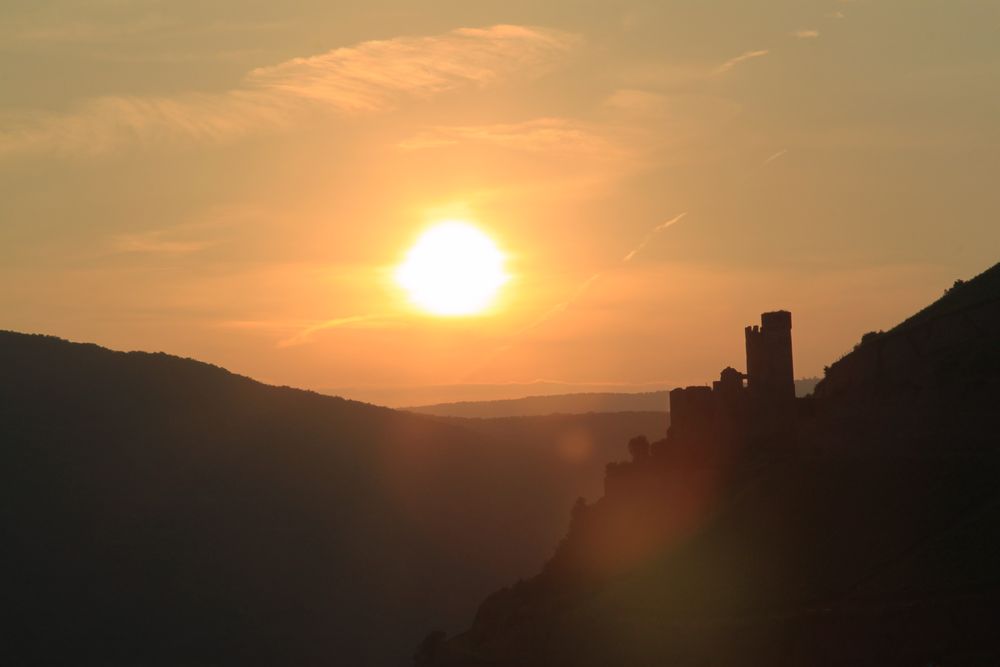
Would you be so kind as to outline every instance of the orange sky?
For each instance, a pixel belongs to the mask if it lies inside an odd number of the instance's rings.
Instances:
[[[11,1],[0,8],[0,77],[0,327],[55,335],[125,349],[159,350],[202,359],[269,382],[324,389],[391,404],[534,392],[522,385],[545,379],[538,391],[610,388],[637,390],[708,381],[726,364],[743,367],[742,329],[766,309],[793,310],[797,375],[815,376],[870,329],[886,328],[941,294],[955,278],[971,276],[1000,259],[1000,196],[994,182],[1000,164],[999,9],[994,3],[899,0],[722,2],[375,2],[345,8],[324,2],[47,2]],[[476,223],[507,253],[510,278],[494,308],[481,316],[445,319],[414,312],[392,275],[419,233],[438,220],[456,218]],[[466,392],[465,384],[515,386]]]

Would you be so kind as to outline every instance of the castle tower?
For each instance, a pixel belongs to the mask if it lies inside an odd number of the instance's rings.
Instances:
[[[795,393],[792,352],[791,329],[791,313],[787,311],[776,311],[762,314],[760,326],[745,327],[748,389],[753,400],[771,404],[779,404],[793,401]]]

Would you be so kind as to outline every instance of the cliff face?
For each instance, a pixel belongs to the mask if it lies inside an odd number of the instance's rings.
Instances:
[[[633,460],[609,466],[604,498],[574,508],[567,536],[538,576],[493,594],[482,604],[470,630],[449,640],[433,635],[419,648],[417,665],[855,665],[1000,664],[1000,644],[992,626],[1000,607],[1000,425],[1000,264],[972,281],[956,286],[945,297],[891,331],[870,337],[830,368],[812,398],[800,400],[786,427],[769,437],[718,437],[718,429],[631,448]]]

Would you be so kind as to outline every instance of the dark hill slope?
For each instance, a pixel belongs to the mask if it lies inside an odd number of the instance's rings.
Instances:
[[[4,574],[4,641],[0,651],[1,664],[201,665],[244,664],[293,665],[325,664],[386,665],[406,663],[423,626],[448,627],[469,613],[475,601],[500,582],[536,568],[564,520],[566,508],[603,466],[599,458],[570,464],[555,447],[527,441],[504,441],[441,421],[293,389],[267,386],[208,365],[163,354],[122,353],[47,337],[4,332],[0,336],[0,560]],[[629,421],[623,419],[613,437],[626,437]]]
[[[591,506],[576,508],[570,531],[540,575],[488,597],[469,631],[448,641],[428,640],[418,662],[434,665],[873,665],[1000,665],[1000,644],[994,624],[1000,612],[1000,409],[1000,292],[996,268],[948,292],[946,306],[930,307],[902,327],[867,341],[832,367],[812,398],[803,400],[794,443],[767,443],[718,459],[699,451],[666,450],[663,455],[619,465],[604,498]]]
[[[831,365],[815,390],[820,416],[815,433],[818,440],[837,438],[837,448],[869,447],[877,440],[877,451],[885,452],[893,448],[907,454],[930,453],[941,455],[994,448],[999,441],[997,397],[1000,393],[1000,263],[969,281],[959,281],[939,300],[887,332],[866,334],[852,352]]]
[[[991,303],[995,303],[1000,297],[1000,264],[996,264],[969,281],[959,280],[945,292],[944,296],[896,326],[890,331],[897,332],[927,324],[934,320],[976,310]]]

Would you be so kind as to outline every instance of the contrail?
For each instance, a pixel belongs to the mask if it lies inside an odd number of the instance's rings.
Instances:
[[[573,293],[565,300],[556,304],[534,321],[526,326],[515,334],[512,341],[497,350],[493,356],[509,348],[515,340],[531,330],[543,324],[558,314],[563,312],[584,295],[591,286],[595,282],[603,275],[604,271],[600,271],[593,274],[577,286]],[[280,348],[291,347],[307,343],[314,334],[320,331],[351,325],[356,323],[382,319],[382,316],[368,315],[360,315],[331,319],[305,328],[294,335],[277,343]],[[652,228],[637,246],[623,258],[623,264],[631,261],[657,234],[683,219],[688,213],[683,212],[678,215]]]
[[[556,315],[565,311],[576,301],[583,296],[590,286],[602,276],[604,272],[598,272],[593,274],[579,284],[572,294],[565,300],[554,305],[534,321],[517,331],[512,337],[512,341],[497,349],[494,355],[506,350],[510,348],[515,340],[535,328],[543,324]]]
[[[480,369],[501,354],[512,348],[523,335],[547,322],[557,315],[565,311],[576,301],[583,296],[590,286],[606,272],[605,270],[593,274],[580,284],[569,298],[556,304],[534,321],[513,335],[509,341],[495,350],[485,362],[479,366]],[[668,220],[653,227],[640,242],[621,259],[622,264],[626,264],[632,261],[652,240],[655,236],[685,218],[689,212],[685,211]],[[753,170],[745,174],[744,179],[748,179],[759,170],[788,153],[788,149],[781,149],[768,157]],[[748,59],[766,55],[768,51],[748,52],[727,63],[728,67]]]
[[[687,212],[683,212],[667,221],[658,225],[648,232],[641,242],[623,258],[622,262],[629,262],[650,242],[655,235],[683,219],[687,214]]]
[[[729,71],[739,64],[755,58],[762,57],[768,55],[769,50],[765,49],[747,51],[723,63],[715,69],[714,73],[718,76]]]
[[[525,334],[542,325],[561,313],[565,312],[571,305],[584,296],[591,286],[605,274],[608,270],[596,272],[580,283],[569,297],[553,306],[535,320],[512,335],[508,342],[495,349],[478,367],[467,375],[466,380],[499,356],[513,347]],[[622,264],[627,263],[651,241],[654,236],[678,222],[686,216],[688,212],[682,212],[676,216],[652,228],[638,245],[622,259]]]
[[[789,153],[789,149],[781,149],[767,157],[756,166],[747,171],[738,182],[740,183],[744,183],[756,176],[756,175],[770,164]]]
[[[568,309],[570,305],[582,297],[592,284],[598,280],[603,274],[603,272],[598,272],[593,274],[581,283],[578,286],[571,296],[563,302],[558,303],[550,309],[537,320],[520,331],[517,335],[520,335],[540,325],[553,316]]]
[[[759,165],[758,169],[762,168],[764,167],[788,153],[788,149],[782,149],[767,158]]]
[[[600,271],[590,276],[580,284],[569,298],[562,302],[558,303],[550,309],[537,320],[517,333],[517,337],[538,326],[557,314],[566,310],[573,303],[583,296],[593,283],[603,275],[605,271]],[[623,258],[622,263],[628,262],[650,242],[654,236],[686,217],[687,212],[683,212],[678,215],[652,228],[638,245]]]
[[[462,383],[466,381],[484,367],[490,364],[498,357],[512,348],[525,334],[549,321],[557,315],[565,311],[577,300],[583,296],[593,283],[600,279],[604,271],[593,274],[579,284],[572,294],[565,300],[554,305],[536,319],[510,336],[509,340],[495,349],[474,369],[461,378]]]
[[[515,338],[542,324],[557,314],[563,312],[584,295],[593,283],[597,281],[606,271],[600,271],[593,274],[577,286],[573,293],[566,300],[556,304],[535,321],[524,328],[516,334]],[[623,263],[628,262],[651,241],[654,236],[686,217],[687,212],[683,212],[651,229],[639,244],[622,259]]]

